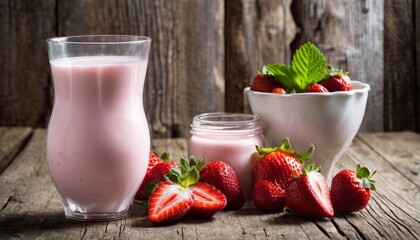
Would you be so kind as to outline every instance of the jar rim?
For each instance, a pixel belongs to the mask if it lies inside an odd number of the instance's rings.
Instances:
[[[251,114],[240,113],[213,112],[215,113],[205,113],[194,116],[191,126],[191,133],[194,134],[198,133],[215,134],[221,134],[221,133],[229,135],[241,135],[250,134],[261,133],[263,128],[261,120],[259,117]]]

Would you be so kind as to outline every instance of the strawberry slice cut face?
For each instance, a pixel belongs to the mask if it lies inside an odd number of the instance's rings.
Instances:
[[[149,202],[149,207],[148,211],[149,219],[154,223],[167,223],[176,221],[182,218],[186,215],[193,205],[194,201],[192,192],[188,189],[173,183],[164,181],[158,184],[158,185],[150,197]]]
[[[308,174],[307,172],[310,188],[311,190],[312,188],[312,194],[313,192],[314,199],[322,210],[322,214],[320,215],[324,215],[328,217],[332,217],[334,213],[333,207],[331,202],[330,193],[327,183],[325,179],[320,173],[316,172],[309,172]]]
[[[203,182],[198,182],[191,186],[190,187],[193,195],[194,201],[193,205],[191,209],[191,213],[196,216],[208,218],[212,217],[215,214],[223,209],[227,204],[227,200],[225,196],[217,189],[211,185]]]

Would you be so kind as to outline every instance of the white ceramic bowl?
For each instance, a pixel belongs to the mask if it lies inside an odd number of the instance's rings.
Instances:
[[[253,113],[261,118],[265,125],[264,136],[268,145],[273,146],[279,146],[284,138],[289,137],[293,148],[298,151],[306,151],[311,143],[315,145],[315,153],[312,159],[318,165],[322,167],[322,172],[325,177],[330,180],[332,170],[335,164],[349,146],[358,131],[364,115],[368,94],[370,88],[367,84],[356,81],[352,81],[352,91],[325,93],[274,94],[253,91],[248,87],[243,90],[247,98]]]

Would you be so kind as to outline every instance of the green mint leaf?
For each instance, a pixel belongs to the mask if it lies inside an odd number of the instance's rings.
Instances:
[[[318,82],[323,79],[326,69],[326,60],[324,56],[320,50],[311,42],[308,42],[298,48],[296,52],[293,56],[292,63],[292,69],[295,76],[295,82],[300,90],[304,91],[308,85]]]
[[[299,89],[299,85],[296,83],[295,78],[295,74],[292,68],[292,67],[282,64],[268,64],[263,67],[267,73],[271,75],[275,78],[285,87],[287,91],[291,91],[293,89]]]

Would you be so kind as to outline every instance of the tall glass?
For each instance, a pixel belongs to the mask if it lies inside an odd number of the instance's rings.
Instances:
[[[124,218],[136,192],[146,172],[150,147],[150,139],[148,126],[143,107],[142,96],[151,38],[141,36],[98,35],[92,36],[79,36],[52,38],[47,40],[49,57],[55,92],[54,106],[48,127],[46,145],[46,157],[51,178],[62,200],[66,217],[79,220],[109,220]]]

